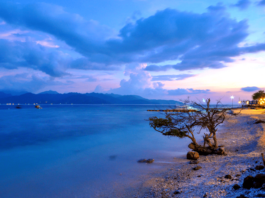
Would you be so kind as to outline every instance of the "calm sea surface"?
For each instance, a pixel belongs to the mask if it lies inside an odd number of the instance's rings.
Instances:
[[[158,162],[162,162],[167,157],[172,157],[185,154],[187,150],[188,139],[168,138],[150,128],[147,120],[149,116],[162,115],[156,112],[147,112],[147,109],[164,109],[169,106],[144,105],[43,105],[43,109],[36,109],[31,105],[22,106],[22,109],[16,109],[12,106],[0,105],[0,197],[7,198],[77,197],[107,197],[123,188],[132,187],[134,183],[140,179],[142,175],[159,168]],[[140,164],[136,161],[142,158],[155,158],[155,164]]]

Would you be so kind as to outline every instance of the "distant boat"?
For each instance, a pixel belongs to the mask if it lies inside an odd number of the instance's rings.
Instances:
[[[35,108],[37,109],[41,109],[43,108],[39,105],[35,105]]]

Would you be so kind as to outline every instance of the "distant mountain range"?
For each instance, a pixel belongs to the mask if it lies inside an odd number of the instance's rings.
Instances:
[[[19,95],[11,95],[6,93],[0,92],[0,103],[3,104],[9,103],[22,104],[28,103],[49,104],[78,104],[183,104],[177,101],[171,100],[151,100],[135,95],[122,95],[112,94],[90,93],[83,94],[79,93],[69,93],[61,94],[57,92],[53,91],[47,91],[38,94],[28,93],[23,94]]]

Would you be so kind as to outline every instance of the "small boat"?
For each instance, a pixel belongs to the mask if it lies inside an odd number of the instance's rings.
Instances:
[[[19,109],[23,108],[19,105],[18,105],[14,108]]]
[[[37,109],[41,109],[43,108],[39,105],[35,105],[35,108]]]

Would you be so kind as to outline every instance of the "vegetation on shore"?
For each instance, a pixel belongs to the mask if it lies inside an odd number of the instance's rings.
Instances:
[[[184,101],[185,104],[197,109],[197,111],[177,112],[165,112],[165,118],[151,117],[149,119],[149,123],[152,128],[166,136],[173,136],[181,138],[188,137],[192,142],[189,146],[192,150],[196,151],[200,154],[225,154],[223,149],[219,148],[217,137],[218,126],[224,122],[229,116],[235,116],[238,114],[230,114],[228,110],[229,109],[221,108],[221,102],[219,101],[213,106],[210,105],[211,100],[207,98],[206,102],[206,106],[193,101],[188,100]],[[194,134],[197,132],[198,134],[204,129],[206,129],[203,138],[203,145],[199,144]]]
[[[261,91],[255,92],[252,96],[253,100],[259,100],[261,98],[265,98],[265,94],[263,90],[259,90]]]

